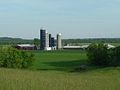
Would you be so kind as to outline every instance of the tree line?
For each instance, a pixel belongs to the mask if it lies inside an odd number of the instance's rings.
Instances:
[[[33,40],[29,39],[31,40],[26,39],[16,38],[4,37],[0,37],[0,45],[9,45],[22,44],[33,44]]]
[[[76,43],[97,43],[101,42],[110,43],[120,43],[120,38],[89,38],[87,39],[65,39],[61,40],[63,41],[63,44]]]
[[[120,43],[120,38],[89,38],[85,39],[62,39],[63,46],[64,45],[72,43],[97,43],[101,42],[112,43]],[[32,39],[24,39],[18,38],[4,37],[0,37],[0,45],[8,45],[23,44],[34,44],[34,43],[38,45],[39,43],[40,45],[40,39],[36,38]]]

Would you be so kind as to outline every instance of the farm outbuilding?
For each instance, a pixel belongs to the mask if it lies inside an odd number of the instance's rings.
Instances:
[[[108,48],[109,49],[114,48],[116,47],[110,44],[107,44]]]
[[[80,50],[81,49],[82,50],[87,49],[89,45],[83,45],[81,46],[63,46],[63,49],[71,49]]]
[[[90,46],[88,45],[76,46],[71,46],[67,45],[69,46],[63,46],[63,49],[73,49],[80,50],[78,49],[84,50],[88,48]],[[104,44],[107,45],[108,50],[109,49],[114,48],[116,47],[110,44]]]
[[[37,47],[35,45],[27,44],[18,44],[14,47],[21,50],[37,50]]]

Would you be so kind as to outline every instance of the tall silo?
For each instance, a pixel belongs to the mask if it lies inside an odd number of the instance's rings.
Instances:
[[[50,38],[52,38],[50,33],[49,35],[49,47],[52,47],[52,39]]]
[[[46,30],[42,29],[40,29],[40,49],[43,50],[45,49],[46,43]]]
[[[57,42],[56,40],[57,44],[56,42],[56,47],[58,50],[62,49],[62,44],[61,37],[61,33],[57,34]]]
[[[49,46],[49,34],[50,33],[46,32],[46,35],[45,40],[46,38],[45,43],[45,48],[48,48]]]
[[[51,47],[55,47],[55,41],[54,37],[51,37]]]

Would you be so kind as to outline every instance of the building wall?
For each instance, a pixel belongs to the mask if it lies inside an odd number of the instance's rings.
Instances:
[[[20,50],[37,50],[37,47],[33,46],[35,47],[26,47],[22,46],[24,47],[16,46],[14,47]]]

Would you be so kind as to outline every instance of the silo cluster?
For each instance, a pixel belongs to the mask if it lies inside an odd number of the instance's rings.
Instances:
[[[57,34],[56,39],[56,43],[55,41],[55,38],[53,37],[52,36],[52,35],[48,33],[45,29],[40,29],[40,49],[43,50],[57,50],[55,49],[59,50],[63,48],[62,47],[61,34],[59,34],[61,33]]]

